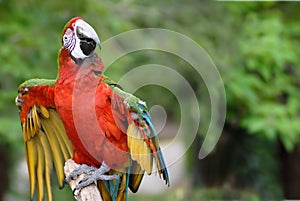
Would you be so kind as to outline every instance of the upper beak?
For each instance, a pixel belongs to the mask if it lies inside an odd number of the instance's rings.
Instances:
[[[100,49],[101,51],[101,44],[99,38],[97,42],[96,40],[96,42]]]
[[[86,22],[82,20],[79,20],[76,24],[78,25],[75,28],[76,32],[80,31],[80,33],[84,35],[86,37],[93,39],[99,47],[101,50],[101,43],[97,34],[95,30]],[[76,30],[78,29],[78,31]]]

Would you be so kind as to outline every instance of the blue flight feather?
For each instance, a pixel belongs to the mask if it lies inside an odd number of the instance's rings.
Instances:
[[[158,135],[155,129],[153,124],[152,124],[149,112],[147,110],[146,106],[143,104],[139,104],[140,108],[141,109],[143,110],[142,115],[143,118],[149,126],[152,131],[150,134],[153,133],[153,136],[147,136],[155,139],[156,143],[153,144],[157,145],[159,144],[159,140]],[[158,158],[162,167],[164,170],[165,175],[166,183],[169,184],[169,177],[165,162],[161,151],[159,147],[156,148],[158,148],[157,152],[158,154]]]
[[[106,181],[106,180],[103,181],[105,186],[112,198],[112,201],[116,201],[118,193],[120,182],[121,181],[121,177],[117,180],[110,180]]]

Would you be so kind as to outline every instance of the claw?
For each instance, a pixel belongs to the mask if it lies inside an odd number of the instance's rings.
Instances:
[[[93,172],[97,170],[97,168],[91,166],[85,165],[87,164],[83,164],[81,165],[71,172],[65,179],[65,183],[68,183],[69,181],[74,179],[80,175],[83,174],[91,175]]]
[[[95,174],[88,176],[84,178],[77,184],[73,190],[73,194],[76,191],[80,192],[81,189],[99,180],[115,180],[120,178],[120,175],[115,175],[117,174],[112,175],[108,175],[100,174],[98,175],[96,171]]]
[[[77,195],[80,193],[81,189],[99,180],[112,180],[119,179],[120,177],[120,175],[112,174],[114,175],[108,175],[104,174],[106,173],[111,169],[103,162],[100,168],[99,169],[85,165],[82,165],[80,166],[72,172],[71,173],[66,179],[66,181],[68,181],[74,176],[78,176],[84,173],[85,174],[87,174],[75,187],[73,190],[73,194],[76,195]]]

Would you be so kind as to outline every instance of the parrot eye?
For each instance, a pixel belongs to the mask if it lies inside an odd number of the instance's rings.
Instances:
[[[74,61],[79,65],[77,61],[81,60],[85,60],[84,59],[92,56],[97,46],[98,43],[100,47],[100,42],[96,32],[95,31],[91,26],[81,19],[79,18],[74,21],[75,24],[68,28],[66,30],[63,36],[62,40],[65,48],[70,51],[71,57],[76,59]]]
[[[63,43],[66,48],[70,51],[72,51],[74,48],[76,44],[76,42],[73,31],[71,29],[67,29],[64,35],[63,36]]]

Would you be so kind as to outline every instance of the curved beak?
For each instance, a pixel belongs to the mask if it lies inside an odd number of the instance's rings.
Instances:
[[[96,43],[99,47],[101,50],[101,44],[98,36],[96,32],[88,23],[81,19],[77,21],[75,29],[76,31],[76,36],[79,38],[89,38],[95,41]]]

